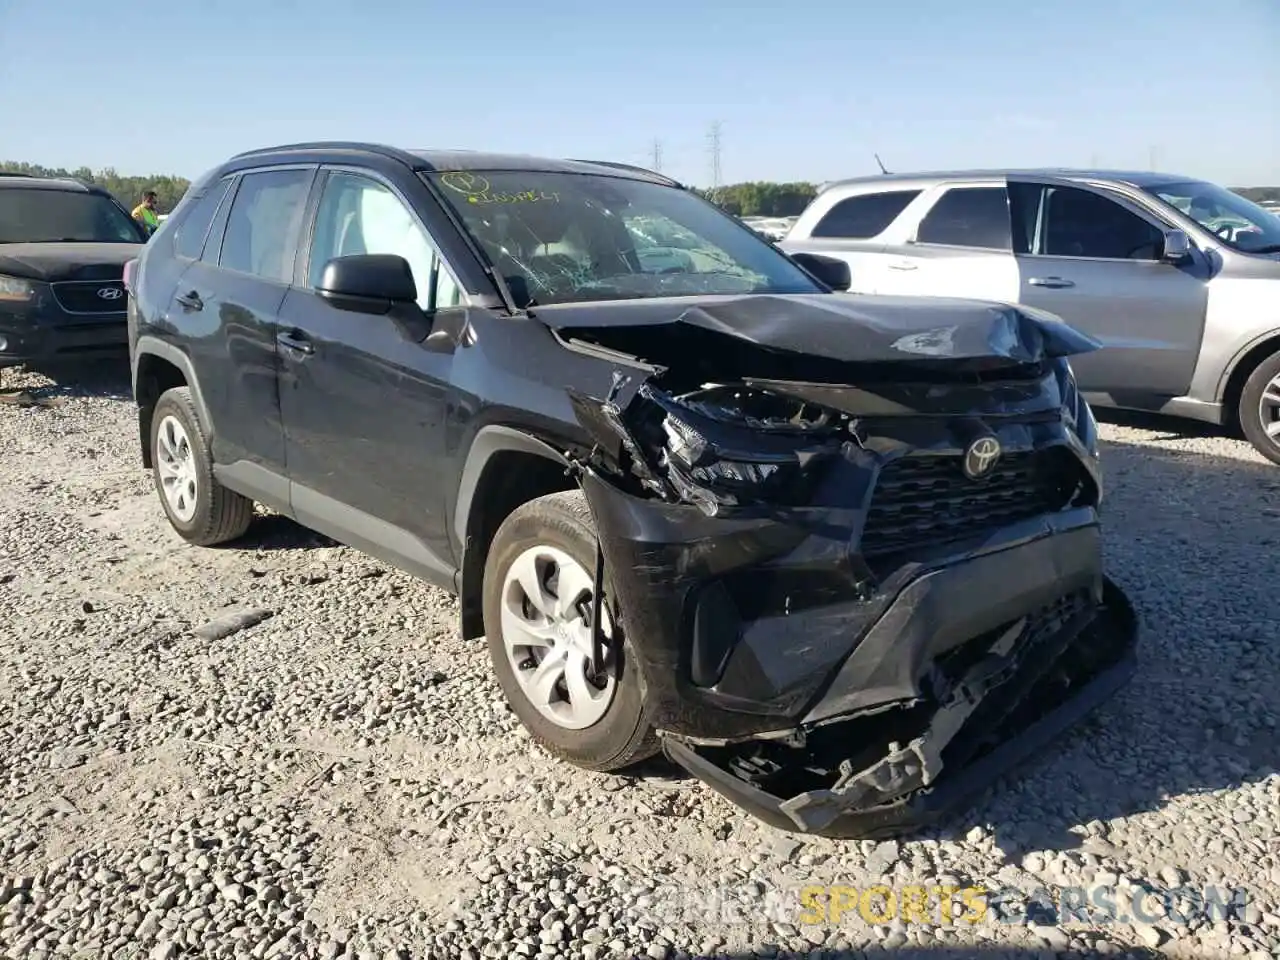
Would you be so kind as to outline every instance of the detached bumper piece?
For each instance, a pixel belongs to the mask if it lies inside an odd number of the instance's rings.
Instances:
[[[1044,750],[1050,742],[1112,696],[1131,678],[1136,666],[1137,619],[1129,602],[1113,583],[1106,581],[1100,603],[1086,591],[1068,594],[1033,613],[954,650],[937,663],[930,685],[935,691],[926,701],[891,710],[836,718],[787,741],[756,740],[720,747],[699,747],[669,737],[665,742],[666,755],[729,799],[779,829],[842,838],[876,838],[921,829],[971,799],[1017,765]]]

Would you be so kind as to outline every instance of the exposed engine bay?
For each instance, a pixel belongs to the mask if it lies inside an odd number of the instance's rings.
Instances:
[[[1102,495],[1093,417],[1076,389],[1066,356],[1097,346],[1064,325],[1009,307],[924,329],[886,311],[818,355],[809,355],[834,310],[758,297],[687,310],[672,326],[553,327],[564,340],[642,358],[654,371],[641,379],[619,369],[608,397],[569,393],[575,414],[597,445],[573,461],[597,523],[606,587],[641,670],[668,755],[732,799],[781,828],[843,836],[889,834],[931,819],[1055,736],[1124,683],[1133,671],[1137,621],[1124,595],[1103,574],[1097,509]],[[616,656],[600,638],[599,657]]]

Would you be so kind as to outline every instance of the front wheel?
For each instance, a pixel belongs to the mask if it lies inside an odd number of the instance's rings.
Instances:
[[[1246,381],[1241,394],[1238,411],[1238,416],[1242,431],[1251,444],[1267,459],[1280,466],[1280,350],[1259,363]]]
[[[622,649],[597,673],[592,667],[592,619],[596,541],[593,521],[584,494],[574,491],[543,496],[520,506],[500,525],[490,548],[484,575],[483,599],[486,639],[495,674],[512,709],[534,738],[552,754],[587,769],[610,771],[622,769],[657,753],[658,745],[648,720],[641,681],[620,628],[603,602],[601,620],[606,636]]]

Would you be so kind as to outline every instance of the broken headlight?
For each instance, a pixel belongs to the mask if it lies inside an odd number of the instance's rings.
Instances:
[[[1086,450],[1095,459],[1098,455],[1098,444],[1097,423],[1091,408],[1079,390],[1074,372],[1067,358],[1062,358],[1059,376],[1065,416]]]
[[[660,409],[661,447],[658,454],[658,464],[679,496],[713,516],[722,508],[753,502],[765,502],[776,505],[803,505],[820,473],[819,462],[839,451],[844,418],[804,403],[745,388],[710,387],[677,398],[646,387],[640,392]]]

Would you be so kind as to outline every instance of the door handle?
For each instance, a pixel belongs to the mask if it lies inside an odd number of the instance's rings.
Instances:
[[[303,335],[295,331],[290,333],[278,333],[276,339],[278,344],[286,349],[305,356],[313,355],[316,347]]]
[[[917,270],[917,264],[909,260],[901,260],[889,264],[889,269],[905,271]]]
[[[185,309],[191,311],[198,311],[203,309],[203,302],[197,291],[193,290],[185,294],[176,297],[175,301]]]
[[[1058,289],[1074,287],[1074,282],[1070,280],[1058,277],[1033,277],[1028,280],[1029,285],[1045,288]]]

